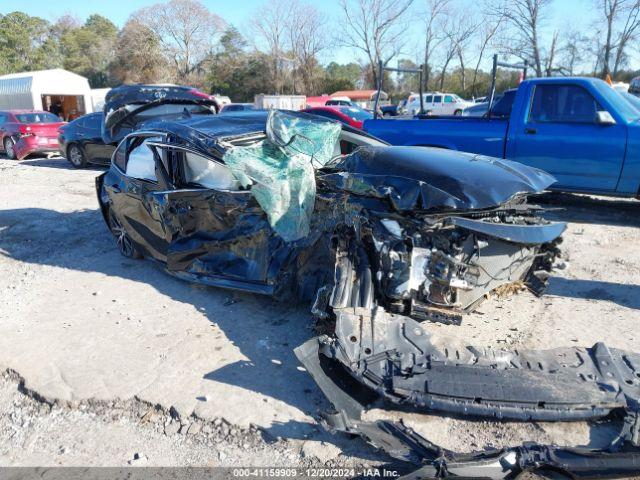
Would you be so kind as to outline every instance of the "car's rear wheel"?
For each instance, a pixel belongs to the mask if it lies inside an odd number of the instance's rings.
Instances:
[[[140,253],[124,228],[111,209],[109,209],[108,219],[109,217],[109,226],[116,242],[117,248],[124,257],[134,259],[139,259],[143,257],[141,253]]]
[[[455,116],[461,116],[462,114],[462,110],[458,109],[459,110],[455,110],[454,113]]]
[[[75,144],[70,144],[67,149],[67,158],[70,163],[76,168],[84,168],[86,165],[86,158],[82,149],[79,145]]]
[[[4,140],[4,149],[6,154],[9,159],[16,159],[16,154],[14,148],[15,143],[14,139],[10,137],[6,137]]]

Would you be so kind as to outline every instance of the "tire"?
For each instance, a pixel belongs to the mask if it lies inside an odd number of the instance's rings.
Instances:
[[[3,144],[6,155],[9,159],[14,160],[16,159],[16,154],[14,148],[15,143],[14,139],[10,137],[6,137],[4,140]]]
[[[462,110],[459,109],[454,111],[454,116],[461,116],[462,114]]]
[[[66,159],[71,163],[73,167],[78,169],[86,167],[87,163],[85,155],[83,149],[77,144],[73,143],[67,147],[67,152]]]
[[[121,255],[127,258],[134,259],[140,259],[144,257],[139,251],[120,222],[110,208],[108,209],[109,228],[114,238],[117,247]]]

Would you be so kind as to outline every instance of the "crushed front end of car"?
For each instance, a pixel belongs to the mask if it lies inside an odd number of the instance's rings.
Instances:
[[[543,172],[500,160],[458,153],[412,147],[364,147],[323,168],[318,177],[320,191],[339,192],[346,196],[351,225],[334,238],[336,269],[334,282],[327,290],[327,309],[382,306],[389,312],[407,315],[415,319],[459,323],[463,313],[472,311],[491,291],[515,283],[520,283],[540,292],[559,252],[558,246],[566,224],[546,221],[540,215],[540,208],[527,204],[527,196],[547,187],[554,179]]]

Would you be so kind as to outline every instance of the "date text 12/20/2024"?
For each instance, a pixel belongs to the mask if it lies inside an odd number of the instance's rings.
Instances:
[[[233,477],[242,478],[264,477],[265,478],[352,478],[356,477],[365,478],[397,478],[401,475],[397,471],[384,468],[279,468],[233,468],[232,473]]]

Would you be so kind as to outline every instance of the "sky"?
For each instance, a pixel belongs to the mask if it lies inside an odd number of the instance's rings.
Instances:
[[[130,14],[139,8],[155,4],[159,0],[56,0],[23,0],[17,3],[9,0],[0,0],[0,13],[4,14],[18,10],[53,21],[63,14],[70,14],[82,20],[86,19],[91,13],[98,13],[108,18],[120,27],[125,23]],[[554,30],[579,29],[587,33],[596,14],[593,8],[594,0],[554,0],[549,15],[549,25],[542,37],[550,35]],[[265,0],[201,0],[206,7],[243,32],[254,10],[265,2]],[[317,8],[327,14],[331,20],[330,25],[340,29],[339,0],[308,0]],[[322,62],[336,61],[345,63],[355,60],[354,52],[345,48],[339,48],[323,55]],[[409,30],[412,39],[405,57],[417,60],[421,29],[418,21]],[[425,0],[415,0],[413,7],[416,17],[424,7]],[[475,0],[457,0],[461,3],[473,4]]]

